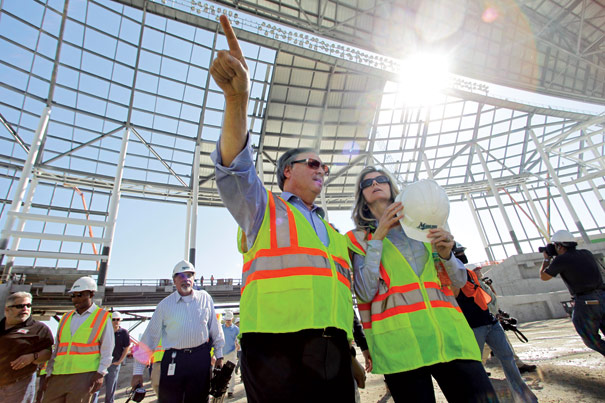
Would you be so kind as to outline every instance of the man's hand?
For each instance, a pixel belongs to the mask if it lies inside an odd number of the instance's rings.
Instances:
[[[92,378],[90,389],[89,393],[94,393],[100,390],[102,386],[103,383],[103,379],[104,375],[97,372],[95,372]]]
[[[371,372],[373,368],[373,364],[371,356],[369,350],[361,351],[365,361],[365,371],[369,373]]]
[[[133,375],[132,379],[131,380],[131,387],[134,388],[138,387],[139,385],[143,385],[143,376],[141,375]]]
[[[34,362],[35,358],[34,353],[27,353],[29,354],[24,354],[20,356],[16,359],[12,361],[11,361],[10,365],[13,370],[19,370]]]
[[[216,359],[215,366],[215,368],[219,368],[218,369],[222,368],[223,364],[223,357]]]
[[[437,252],[441,258],[445,260],[449,260],[451,256],[452,250],[455,244],[453,236],[449,232],[442,228],[438,228],[436,229],[430,229],[427,236],[430,240],[433,247]]]
[[[229,50],[220,50],[217,55],[210,68],[210,72],[216,83],[223,91],[225,98],[239,97],[243,96],[244,102],[248,102],[249,82],[248,66],[247,65],[238,41],[229,21],[227,15],[220,15],[220,22],[228,42]]]

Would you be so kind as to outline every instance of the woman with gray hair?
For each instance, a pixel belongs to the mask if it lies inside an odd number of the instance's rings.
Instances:
[[[436,379],[447,399],[451,401],[480,402],[497,401],[497,397],[481,363],[481,357],[472,331],[466,322],[448,286],[464,284],[466,277],[465,267],[452,254],[453,238],[443,227],[428,230],[426,243],[416,240],[407,235],[399,222],[405,213],[403,204],[395,201],[398,189],[391,175],[385,170],[367,166],[357,179],[355,204],[352,217],[357,228],[347,234],[354,272],[354,288],[359,302],[358,307],[372,358],[374,373],[383,374],[395,402],[412,401],[435,402],[431,376]]]

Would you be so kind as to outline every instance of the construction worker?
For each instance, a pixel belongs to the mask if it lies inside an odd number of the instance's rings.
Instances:
[[[195,268],[189,261],[181,260],[173,268],[173,281],[177,290],[165,298],[159,303],[140,341],[145,349],[155,350],[161,342],[165,351],[162,358],[158,400],[162,403],[181,403],[204,402],[208,399],[210,388],[210,349],[214,348],[217,358],[216,367],[222,367],[224,338],[215,313],[212,297],[206,291],[194,289],[195,277]],[[131,381],[132,388],[144,384],[142,375],[147,363],[136,360]]]
[[[395,402],[426,402],[435,401],[432,377],[436,380],[448,401],[480,402],[497,401],[496,394],[482,365],[480,353],[473,334],[460,311],[449,285],[464,285],[466,275],[464,265],[451,253],[454,246],[453,236],[444,229],[449,212],[449,201],[445,192],[436,182],[424,180],[409,185],[396,201],[399,192],[389,172],[372,167],[363,168],[358,178],[353,216],[357,228],[347,234],[353,254],[354,281],[360,315],[372,360],[373,372],[383,375]]]
[[[320,193],[329,170],[313,149],[301,148],[288,150],[278,160],[277,174],[281,197],[267,190],[256,173],[250,145],[251,139],[247,132],[247,110],[250,83],[246,62],[227,16],[221,15],[220,19],[230,50],[220,50],[209,71],[222,90],[226,103],[221,137],[212,156],[215,166],[217,187],[224,203],[240,227],[238,245],[244,257],[243,282],[240,306],[241,327],[242,373],[248,402],[299,402],[320,401],[351,402],[355,401],[349,342],[352,338],[353,313],[350,286],[349,260],[346,239],[323,220],[323,210],[313,202]]]
[[[92,301],[97,289],[96,281],[89,277],[81,277],[73,285],[69,292],[75,309],[63,315],[58,326],[56,340],[47,369],[48,380],[45,385],[46,389],[43,400],[44,403],[75,402],[89,402],[91,398],[101,387],[103,383],[103,378],[107,373],[107,368],[111,365],[114,346],[114,332],[112,326],[107,324],[111,322],[111,314],[98,306]]]

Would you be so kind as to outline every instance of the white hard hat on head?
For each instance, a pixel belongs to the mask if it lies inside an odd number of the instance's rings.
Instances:
[[[85,276],[78,279],[74,283],[68,293],[80,292],[85,291],[90,291],[97,292],[97,285],[94,279],[90,277]]]
[[[185,260],[180,260],[175,266],[173,270],[173,276],[174,276],[179,273],[190,272],[195,273],[195,267],[189,262]]]
[[[576,241],[574,237],[569,231],[565,230],[559,230],[554,233],[551,239],[552,242],[561,243],[573,242],[576,243]]]
[[[225,310],[224,316],[223,316],[225,320],[233,320],[233,318],[234,316],[232,311],[228,310],[226,312]]]
[[[427,235],[429,230],[435,228],[442,228],[446,223],[449,213],[449,200],[444,189],[439,186],[434,180],[424,179],[408,185],[397,197],[395,201],[401,202],[404,208],[403,213],[403,217],[400,222],[407,236],[413,239],[423,242],[429,242]]]
[[[113,311],[112,314],[112,319],[122,319],[122,316],[120,312],[118,311]]]

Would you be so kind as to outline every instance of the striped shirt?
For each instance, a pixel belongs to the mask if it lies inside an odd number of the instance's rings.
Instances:
[[[193,290],[189,296],[182,296],[176,291],[161,301],[158,305],[141,339],[141,343],[152,351],[156,348],[161,338],[163,348],[167,350],[173,348],[178,349],[193,348],[207,342],[211,341],[215,356],[219,358],[223,357],[224,338],[222,329],[217,320],[212,297],[204,290]],[[146,364],[136,361],[133,374],[142,375]]]

